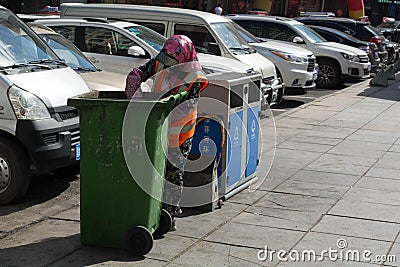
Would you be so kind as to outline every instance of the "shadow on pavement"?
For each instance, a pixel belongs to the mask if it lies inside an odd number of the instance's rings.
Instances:
[[[146,258],[142,257],[136,257],[129,255],[128,251],[117,249],[96,247],[90,246],[83,246],[80,242],[80,234],[76,234],[66,237],[49,238],[38,242],[14,247],[1,249],[0,252],[0,261],[2,266],[71,266],[72,262],[75,267],[104,263],[109,261],[130,262],[140,261]]]
[[[56,172],[51,174],[35,176],[34,175],[31,179],[30,185],[24,197],[18,201],[9,205],[5,206],[1,206],[0,211],[0,216],[4,216],[33,206],[39,204],[44,203],[55,198],[65,191],[70,188],[71,184],[79,179],[77,175],[76,169],[61,169]]]
[[[304,104],[304,102],[303,101],[295,100],[284,99],[279,106],[275,107],[281,109],[286,109],[295,108]],[[272,111],[274,108],[273,106]]]
[[[376,98],[387,100],[395,101],[399,101],[400,99],[400,89],[396,82],[396,85],[389,85],[389,87],[375,87],[377,86],[368,87],[361,93],[358,94],[358,96],[362,96]]]

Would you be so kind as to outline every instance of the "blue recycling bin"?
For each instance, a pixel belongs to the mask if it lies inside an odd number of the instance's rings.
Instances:
[[[195,134],[193,140],[191,155],[207,155],[219,158],[218,165],[216,169],[218,181],[218,194],[220,199],[226,199],[244,189],[257,180],[256,172],[259,161],[260,151],[260,116],[262,93],[260,89],[261,79],[261,75],[257,74],[218,73],[216,74],[208,75],[209,85],[205,91],[201,95],[198,108],[198,117]],[[185,176],[191,179],[189,174],[185,173]],[[190,195],[184,195],[184,197],[190,197]],[[185,202],[183,198],[183,207]]]

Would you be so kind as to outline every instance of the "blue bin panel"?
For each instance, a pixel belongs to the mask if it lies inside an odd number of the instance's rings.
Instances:
[[[227,185],[228,187],[233,185],[239,181],[241,177],[242,173],[241,163],[242,163],[242,145],[243,115],[243,111],[239,111],[241,112],[234,113],[230,115],[230,124],[228,142],[228,165],[227,172],[228,178]]]
[[[247,132],[247,136],[246,157],[247,161],[246,166],[246,177],[252,174],[256,171],[258,164],[259,137],[259,117],[258,115],[260,111],[260,106],[256,106],[248,109]]]

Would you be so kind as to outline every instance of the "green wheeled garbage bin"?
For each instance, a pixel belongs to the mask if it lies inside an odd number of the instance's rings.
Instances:
[[[102,92],[92,92],[69,99],[68,105],[74,106],[79,110],[80,122],[80,149],[80,209],[81,243],[88,245],[127,249],[135,256],[144,255],[150,251],[153,245],[153,235],[163,235],[168,231],[171,225],[171,218],[167,211],[161,209],[161,204],[166,162],[166,149],[168,145],[168,124],[167,115],[175,106],[186,99],[186,92],[158,100],[144,99],[130,101],[126,99],[124,92]]]

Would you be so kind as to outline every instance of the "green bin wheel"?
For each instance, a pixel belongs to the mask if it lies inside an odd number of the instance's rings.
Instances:
[[[167,210],[163,209],[161,210],[159,226],[156,230],[153,235],[156,237],[160,237],[166,234],[170,229],[172,225],[172,218],[170,214]]]
[[[142,256],[150,252],[152,248],[153,244],[153,237],[149,230],[146,228],[142,226],[137,226],[130,228],[127,233],[127,248],[130,253],[134,256]]]

